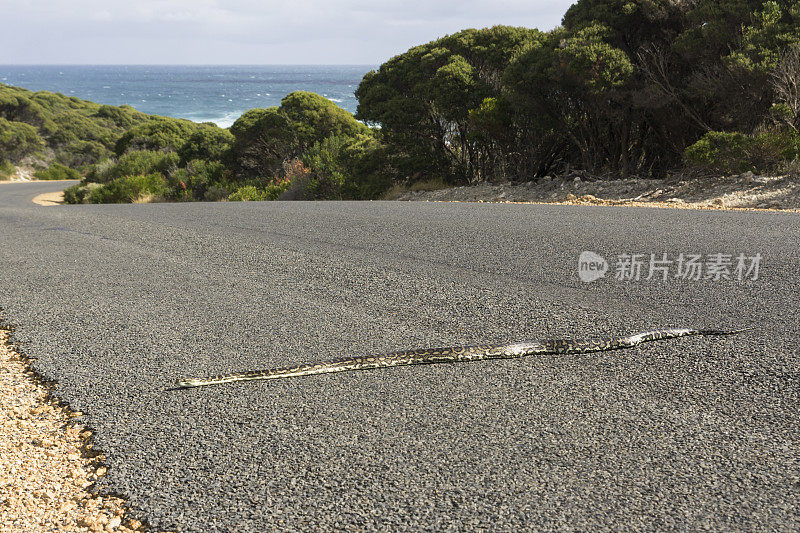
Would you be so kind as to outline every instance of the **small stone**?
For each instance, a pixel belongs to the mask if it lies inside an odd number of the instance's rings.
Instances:
[[[720,208],[724,208],[725,207],[725,203],[723,199],[721,198],[717,198],[713,200],[712,204],[716,207]]]
[[[577,197],[575,194],[569,193],[565,196],[565,198],[564,200],[569,202],[578,200],[577,199]]]
[[[96,474],[99,477],[105,475],[107,471],[107,468],[102,466],[97,469]]]
[[[115,516],[108,522],[107,527],[113,529],[119,527],[121,523],[121,519],[119,516]]]

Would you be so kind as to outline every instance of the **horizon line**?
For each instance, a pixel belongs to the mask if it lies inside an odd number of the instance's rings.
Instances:
[[[18,66],[58,66],[62,67],[67,66],[145,66],[149,67],[156,66],[196,66],[223,67],[227,66],[248,67],[279,66],[326,66],[357,67],[377,65],[381,63],[0,63],[0,67]]]

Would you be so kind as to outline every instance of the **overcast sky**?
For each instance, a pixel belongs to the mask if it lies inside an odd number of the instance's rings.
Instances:
[[[499,24],[550,29],[558,25],[571,0],[563,0],[182,0],[0,0],[0,64],[378,64],[411,47],[466,28],[481,28]]]

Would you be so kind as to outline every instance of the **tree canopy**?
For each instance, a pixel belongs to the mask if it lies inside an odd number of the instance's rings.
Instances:
[[[661,175],[686,163],[685,150],[711,131],[734,132],[756,137],[763,128],[775,127],[776,116],[796,115],[797,103],[776,101],[792,99],[791,80],[800,77],[800,62],[790,74],[785,54],[800,42],[800,3],[794,1],[718,0],[675,2],[668,0],[579,0],[567,10],[560,27],[548,32],[500,26],[481,30],[466,30],[408,50],[365,76],[356,93],[360,103],[356,117],[381,127],[381,135],[401,174],[410,180],[436,175],[458,184],[491,179],[528,180],[564,168],[582,169],[597,175]]]

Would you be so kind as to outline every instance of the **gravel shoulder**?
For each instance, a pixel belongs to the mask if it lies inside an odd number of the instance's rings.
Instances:
[[[0,399],[3,424],[0,439],[4,452],[0,457],[2,496],[0,503],[0,532],[77,531],[146,531],[144,524],[126,515],[126,502],[118,497],[91,493],[92,485],[108,471],[103,464],[104,456],[94,451],[91,441],[92,432],[81,423],[82,413],[73,411],[53,400],[47,386],[40,381],[30,369],[29,361],[19,354],[10,343],[8,330],[0,330]]]
[[[792,176],[759,176],[749,172],[743,174],[690,179],[681,177],[670,178],[665,180],[635,179],[603,180],[584,174],[573,174],[563,177],[546,177],[538,181],[519,184],[484,184],[427,191],[408,191],[396,197],[396,200],[528,203],[546,203],[566,205],[616,205],[694,209],[725,209],[800,210],[800,179]]]

